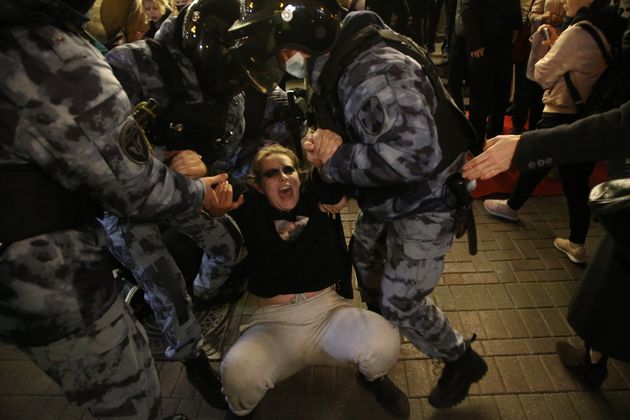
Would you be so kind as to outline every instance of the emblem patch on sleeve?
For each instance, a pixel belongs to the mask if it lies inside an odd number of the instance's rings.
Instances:
[[[133,120],[129,120],[122,127],[119,138],[119,144],[125,155],[135,163],[139,164],[143,164],[147,162],[149,156],[148,147],[144,140],[137,123]]]
[[[369,133],[374,135],[379,133],[383,130],[385,119],[384,107],[378,97],[372,96],[363,102],[358,111],[358,118],[363,128]]]

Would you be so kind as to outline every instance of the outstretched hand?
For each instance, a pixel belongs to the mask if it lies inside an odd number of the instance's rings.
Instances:
[[[484,150],[481,154],[464,164],[463,169],[463,176],[469,180],[478,179],[487,179],[496,176],[496,175],[509,169],[516,149],[517,144],[520,139],[521,135],[501,135],[487,141]]]
[[[204,209],[212,216],[217,217],[237,208],[244,203],[244,196],[241,194],[237,200],[233,201],[233,186],[228,182],[228,178],[227,174],[220,174],[215,176],[201,178],[206,188],[204,198]]]

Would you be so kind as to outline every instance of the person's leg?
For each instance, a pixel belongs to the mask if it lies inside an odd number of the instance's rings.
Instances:
[[[497,48],[490,51],[490,56],[492,60],[493,73],[492,74],[492,91],[487,93],[492,99],[491,110],[487,135],[487,138],[491,138],[504,133],[503,132],[505,116],[505,112],[509,102],[510,92],[512,84],[512,69],[511,48]],[[485,52],[488,53],[488,48]]]
[[[573,243],[583,245],[587,235],[590,222],[590,211],[588,205],[588,199],[590,191],[589,178],[595,166],[595,162],[585,162],[576,164],[559,166],[559,170],[568,207],[570,222],[570,233],[569,240]]]
[[[393,322],[400,328],[400,332],[410,340],[415,346],[428,355],[439,360],[454,360],[463,354],[465,347],[463,338],[450,325],[443,313],[428,297],[438,282],[443,270],[444,256],[450,247],[452,239],[452,215],[446,211],[441,213],[422,213],[395,220],[389,223],[387,241],[388,257],[382,284],[382,302],[383,316]]]
[[[85,332],[76,334],[42,347],[22,348],[62,389],[67,398],[81,407],[87,407],[94,417],[136,420],[157,418],[160,408],[160,384],[145,332],[140,323],[132,315],[118,296],[111,307]]]
[[[454,330],[442,312],[428,296],[438,283],[443,270],[444,256],[450,248],[452,240],[453,217],[450,212],[433,212],[413,215],[390,222],[391,227],[388,231],[388,261],[382,286],[383,294],[382,307],[384,316],[399,326],[401,332],[418,348],[433,358],[443,361],[445,365],[438,383],[429,396],[429,403],[438,408],[445,408],[456,404],[465,398],[472,383],[480,380],[487,372],[487,366],[483,359],[469,346],[474,338],[466,342],[459,333]]]
[[[377,221],[359,212],[350,243],[350,253],[353,263],[362,300],[370,310],[380,313],[381,291],[381,286],[386,258],[386,250],[385,246],[386,234],[385,226]]]
[[[453,34],[449,55],[448,70],[448,89],[452,96],[455,102],[462,112],[465,112],[464,99],[463,100],[462,85],[466,77],[468,66],[468,57],[464,38]]]
[[[484,55],[483,57],[469,58],[469,76],[468,80],[470,88],[470,108],[469,119],[477,134],[478,143],[470,147],[470,151],[475,155],[481,153],[485,144],[487,119],[490,112],[490,102],[491,98],[489,94],[492,90],[492,74],[491,61]]]
[[[208,404],[218,408],[227,407],[220,391],[221,383],[211,367],[202,347],[204,342],[200,326],[192,311],[192,304],[186,289],[185,281],[181,272],[164,243],[158,226],[153,224],[128,224],[122,223],[110,214],[101,221],[110,242],[110,250],[115,257],[131,271],[144,292],[145,299],[153,310],[157,322],[168,344],[165,354],[168,359],[181,361],[185,366],[188,379]]]
[[[523,62],[515,63],[514,68],[514,73],[515,77],[514,84],[514,105],[512,113],[512,134],[520,134],[525,130],[525,126],[528,121],[530,98],[530,88],[531,86],[526,77],[527,61]],[[529,126],[530,130],[535,128],[535,126]]]
[[[305,366],[301,351],[301,342],[298,328],[289,328],[285,325],[268,323],[256,325],[246,330],[224,357],[221,367],[223,390],[231,410],[239,416],[247,415],[257,406],[268,390],[274,388],[278,382],[296,373]]]
[[[318,364],[335,364],[351,362],[357,365],[359,370],[358,381],[361,385],[372,393],[385,410],[397,416],[404,417],[409,417],[409,404],[407,396],[386,377],[387,373],[396,362],[400,351],[400,337],[397,329],[392,324],[376,313],[355,307],[347,306],[336,307],[343,299],[334,292],[330,292],[321,298],[326,301],[323,305],[333,309],[328,310],[330,314],[313,339],[321,350],[317,356],[312,359],[311,363]]]
[[[398,359],[400,351],[400,336],[397,328],[393,324],[374,312],[351,306],[344,302],[342,306],[338,306],[343,299],[334,292],[330,292],[323,296],[322,310],[330,313],[321,327],[312,338],[322,350],[311,362],[316,364],[351,363],[356,364],[360,372],[370,381],[385,376]]]
[[[517,181],[507,201],[507,205],[513,210],[518,211],[525,203],[540,182],[550,170],[546,168],[544,169],[535,170],[524,172],[520,172],[518,176]]]
[[[129,269],[144,292],[145,299],[152,309],[158,324],[168,344],[165,354],[169,360],[185,360],[197,357],[203,344],[200,327],[192,312],[192,305],[185,286],[185,281],[177,265],[163,243],[159,227],[154,224],[129,224],[121,221],[112,215],[108,215],[101,221],[110,242],[110,251],[123,265]]]
[[[193,240],[198,246],[205,251],[200,265],[198,274],[193,283],[193,292],[196,297],[206,300],[212,299],[229,277],[234,267],[244,256],[244,242],[238,226],[230,216],[211,217],[203,214],[199,214],[180,220],[173,220],[172,223],[175,228]]]

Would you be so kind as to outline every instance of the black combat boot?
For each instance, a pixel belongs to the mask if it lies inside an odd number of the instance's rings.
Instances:
[[[488,368],[486,363],[471,347],[472,342],[477,338],[474,333],[472,338],[466,341],[466,349],[463,355],[456,360],[451,362],[446,362],[441,375],[436,386],[430,393],[428,400],[431,405],[436,408],[447,408],[459,404],[467,395],[470,387],[472,383],[477,382],[486,374]]]
[[[186,369],[187,377],[189,381],[197,390],[206,402],[217,409],[227,410],[228,406],[221,391],[222,385],[217,375],[210,366],[207,356],[203,352],[198,356],[191,360],[184,362]]]
[[[375,396],[377,401],[381,404],[386,411],[398,417],[405,418],[409,418],[410,412],[409,402],[407,397],[386,375],[373,381],[368,381],[359,371],[357,378],[359,384],[369,391]]]
[[[560,341],[556,343],[556,350],[561,361],[567,370],[572,373],[574,377],[587,387],[591,389],[598,389],[607,377],[607,357],[604,356],[596,363],[591,362],[590,355],[590,349],[587,345],[584,353],[565,341]]]

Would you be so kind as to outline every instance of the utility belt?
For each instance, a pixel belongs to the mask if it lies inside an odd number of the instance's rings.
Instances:
[[[94,220],[99,213],[97,208],[85,196],[69,191],[54,181],[37,167],[31,164],[0,164],[0,177],[3,181],[0,185],[0,196],[2,200],[0,207],[0,252],[11,243],[47,232],[76,228]]]
[[[473,200],[468,187],[468,181],[462,177],[461,173],[454,173],[447,178],[446,185],[448,189],[452,192],[456,199],[457,205],[454,218],[454,234],[456,238],[460,238],[463,234],[467,232],[468,244],[468,250],[471,255],[476,255],[478,250],[477,247],[477,239],[476,228],[472,206]]]

